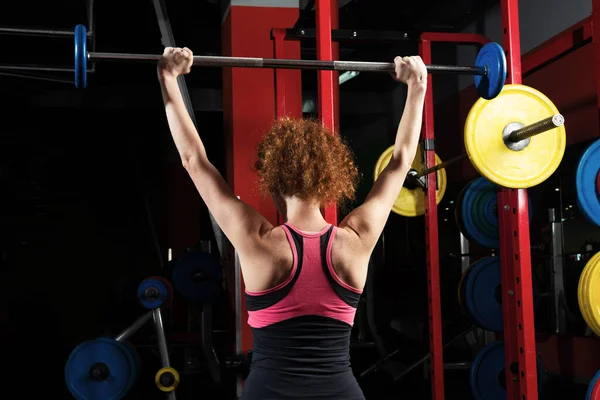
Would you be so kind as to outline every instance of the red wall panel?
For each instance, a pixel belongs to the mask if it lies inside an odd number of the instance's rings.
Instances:
[[[223,108],[227,163],[227,180],[236,195],[263,215],[273,224],[277,224],[277,211],[272,201],[263,197],[258,191],[257,176],[252,169],[257,157],[256,148],[264,133],[273,124],[275,116],[275,94],[274,85],[275,77],[273,69],[231,68],[223,68]],[[271,28],[293,26],[299,15],[298,8],[272,7],[232,6],[222,24],[222,45],[223,55],[238,57],[251,57],[274,58],[274,49],[271,34]],[[252,348],[252,335],[247,322],[248,317],[244,294],[244,286],[242,281],[241,294],[241,309],[242,351],[246,352]],[[297,102],[301,102],[301,88],[300,73],[289,73],[286,90],[290,96],[297,96]],[[293,58],[300,58],[300,45],[286,47],[286,56]],[[227,272],[228,283],[235,281],[230,268]]]

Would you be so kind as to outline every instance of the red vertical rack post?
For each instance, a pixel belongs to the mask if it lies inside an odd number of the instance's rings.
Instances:
[[[592,0],[592,17],[591,15],[593,33],[592,33],[595,55],[596,80],[597,93],[599,94],[597,98],[599,114],[600,119],[600,0]]]
[[[334,134],[338,134],[335,121],[336,112],[335,107],[335,84],[334,79],[338,75],[333,71],[318,70],[317,72],[318,78],[318,106],[319,116],[324,126],[330,129]],[[316,10],[316,36],[317,60],[333,60],[332,25],[332,0],[316,0],[315,4]],[[338,223],[337,210],[337,205],[333,204],[324,206],[324,216],[327,222],[334,224]]]
[[[439,267],[439,247],[438,220],[436,196],[437,174],[429,174],[427,178],[427,187],[425,207],[426,243],[426,256],[428,283],[428,300],[431,364],[432,400],[444,400],[444,374],[442,328],[441,301]],[[419,53],[425,64],[432,64],[431,43],[436,42],[450,42],[466,44],[476,44],[483,45],[489,42],[487,38],[479,34],[441,33],[428,32],[422,34],[419,46]],[[425,144],[424,148],[426,156],[426,167],[435,166],[434,125],[434,110],[432,76],[428,80],[427,94],[424,107],[422,137]]]
[[[512,400],[538,400],[536,360],[535,327],[534,323],[530,243],[530,231],[528,213],[528,197],[527,190],[502,188],[498,195],[498,207],[501,248],[500,253],[502,272],[502,300],[503,308],[507,399]],[[506,54],[508,71],[507,84],[522,84],[520,37],[518,8],[519,0],[502,0],[501,5],[503,36],[503,46]]]
[[[427,174],[427,188],[425,206],[426,255],[428,288],[429,331],[430,337],[431,367],[430,369],[432,385],[432,400],[444,400],[444,376],[442,330],[441,302],[439,264],[439,249],[438,218],[436,197],[437,179],[437,173]],[[422,133],[423,147],[427,167],[435,165],[434,126],[433,110],[434,106],[432,88],[432,77],[429,76],[424,108]],[[424,64],[432,64],[431,44],[427,39],[421,39],[419,46],[419,51]]]

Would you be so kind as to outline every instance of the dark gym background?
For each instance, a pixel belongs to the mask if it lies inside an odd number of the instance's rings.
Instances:
[[[166,218],[168,169],[178,164],[166,123],[153,65],[98,64],[85,90],[75,90],[71,74],[15,74],[0,72],[1,115],[0,142],[0,337],[5,348],[2,369],[5,381],[20,392],[19,398],[71,398],[64,384],[64,365],[69,354],[81,341],[118,333],[143,312],[134,295],[139,281],[162,270],[157,250],[171,226]],[[377,265],[372,279],[375,285],[376,319],[387,351],[402,348],[396,360],[408,364],[426,354],[426,294],[422,218],[407,219],[392,214],[385,233],[385,246],[374,255]],[[428,0],[414,1],[352,0],[339,9],[341,29],[405,31],[415,35],[423,31],[478,31],[498,40],[500,33],[490,16],[498,2],[486,0]],[[404,100],[404,91],[386,76],[363,74],[341,86],[341,133],[350,141],[363,177],[356,202],[362,201],[371,187],[373,166],[382,151],[392,143]],[[162,53],[160,35],[151,1],[95,1],[94,12],[97,51],[111,52]],[[573,253],[575,264],[585,242],[599,240],[598,231],[587,224],[577,210],[571,176],[584,144],[570,147],[559,171],[548,182],[530,191],[535,209],[531,244],[544,243],[548,206],[562,210],[565,223],[565,253]],[[189,47],[198,55],[221,54],[221,5],[218,0],[166,1],[177,44]],[[444,338],[450,338],[466,327],[456,303],[456,283],[460,277],[458,233],[454,219],[453,201],[466,182],[451,180],[451,184],[439,209],[441,270],[443,283]],[[223,117],[221,107],[221,69],[195,69],[187,80],[200,129],[211,159],[224,173]],[[70,29],[87,20],[90,1],[46,2],[12,2],[0,15],[0,26],[29,28]],[[2,35],[0,64],[33,64],[47,66],[71,66],[73,56],[72,38],[56,39]],[[165,397],[154,388],[153,375],[159,364],[150,325],[137,334],[134,341],[143,360],[142,374],[129,398],[157,399]],[[528,20],[528,26],[522,28],[524,52],[586,16],[587,2],[572,2],[572,13],[555,13],[555,25]],[[417,41],[341,46],[340,58],[388,62],[394,55],[417,54]],[[374,388],[427,397],[429,386],[419,369],[397,384],[377,372],[361,382],[365,391],[380,399],[387,398]],[[178,394],[180,399],[197,398],[215,389],[214,398],[231,398],[231,377],[225,373],[223,385],[214,385],[206,372],[182,381]],[[220,358],[229,356],[231,338],[226,331],[227,296],[221,296],[215,314],[215,341]],[[463,78],[443,77],[435,80],[434,95],[437,103],[450,99],[466,85]],[[442,64],[472,63],[455,45],[434,46],[434,63]],[[447,395],[468,396],[468,374],[450,371],[446,380]],[[353,350],[353,365],[362,371],[379,357],[374,350]],[[316,94],[316,73],[304,72],[303,76],[304,98],[308,109]],[[538,0],[530,2],[522,1],[521,19],[534,15],[532,3],[554,6]],[[436,136],[463,137],[436,120]],[[206,213],[198,220],[208,241],[212,236]],[[303,58],[315,58],[314,43],[303,43]],[[314,12],[306,12],[300,24],[314,28]],[[399,334],[391,322],[400,321],[415,329]],[[190,192],[190,201],[199,201],[187,180],[181,185]],[[461,352],[447,355],[448,360],[464,358]]]

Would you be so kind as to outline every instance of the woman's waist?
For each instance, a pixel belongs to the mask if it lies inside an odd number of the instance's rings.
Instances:
[[[259,369],[271,371],[278,373],[300,375],[330,375],[341,374],[351,372],[349,350],[327,351],[312,351],[305,349],[262,349],[255,346],[252,353],[251,369]]]

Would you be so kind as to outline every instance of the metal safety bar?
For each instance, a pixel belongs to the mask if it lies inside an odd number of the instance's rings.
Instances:
[[[68,38],[74,36],[74,30],[60,30],[38,29],[21,28],[5,27],[0,27],[0,34],[9,35],[31,36],[46,37],[61,37]],[[92,35],[92,30],[89,30],[86,35],[90,38]]]
[[[551,249],[551,283],[552,311],[554,326],[554,333],[558,335],[562,335],[566,333],[567,329],[567,321],[568,305],[565,296],[564,263],[564,253],[563,229],[561,217],[557,216],[556,209],[550,208],[548,211],[548,216],[551,229],[552,244]]]
[[[33,71],[40,72],[73,72],[74,70],[73,68],[61,67],[49,67],[33,65],[0,65],[0,71],[17,71],[24,72],[29,71],[29,72]]]
[[[154,7],[161,35],[162,45],[166,47],[176,47],[175,39],[172,31],[165,4],[163,0],[153,0]],[[227,251],[228,243],[226,238],[210,211],[208,212],[220,257],[224,260],[227,256]],[[196,127],[198,126],[195,116],[193,106],[184,76],[180,75],[177,79],[184,103],[191,119]],[[88,60],[94,56],[115,54],[111,53],[93,53],[88,52]],[[147,61],[158,61],[161,56],[147,56],[152,58]]]
[[[170,367],[170,362],[167,343],[163,325],[161,309],[157,308],[151,311],[153,317],[156,335],[157,337],[158,347],[162,368]],[[174,391],[166,393],[168,399],[176,400],[176,396]]]
[[[61,83],[72,84],[72,80],[61,79],[49,77],[40,76],[24,74],[5,72],[0,72],[0,76],[5,76],[13,78],[29,79],[50,82],[57,83]]]
[[[149,311],[140,317],[136,320],[128,327],[115,337],[115,340],[119,342],[125,342],[137,332],[145,323],[149,321],[153,314],[153,311]]]

